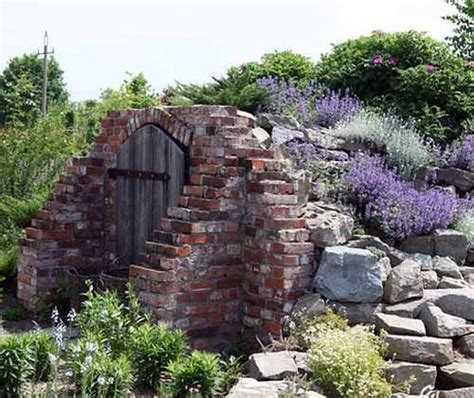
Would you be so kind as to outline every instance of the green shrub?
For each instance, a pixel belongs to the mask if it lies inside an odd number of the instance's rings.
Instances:
[[[20,397],[25,386],[32,374],[33,370],[33,349],[30,337],[26,335],[13,335],[0,339],[0,396],[3,397],[13,398]]]
[[[9,307],[4,310],[0,317],[2,319],[5,321],[18,321],[23,320],[27,318],[27,314],[23,307]]]
[[[474,211],[472,211],[467,214],[461,218],[455,221],[454,226],[455,229],[465,234],[467,237],[470,243],[470,247],[474,249]]]
[[[311,344],[309,365],[314,379],[323,388],[335,396],[343,398],[363,398],[376,397],[385,398],[391,395],[391,385],[384,379],[384,372],[386,365],[381,354],[383,350],[382,340],[365,327],[357,327],[346,330],[334,328],[323,328]]]
[[[221,359],[221,367],[222,371],[219,380],[218,392],[223,396],[226,396],[237,381],[242,371],[242,367],[241,358],[231,356],[227,358]]]
[[[368,111],[362,111],[348,120],[338,123],[331,131],[335,136],[343,138],[348,141],[363,143],[367,144],[373,149],[387,155],[387,161],[390,166],[397,169],[400,175],[407,177],[412,176],[415,171],[431,162],[433,157],[417,130],[409,123],[405,123],[399,118],[393,115],[381,115]]]
[[[40,331],[28,334],[26,338],[29,338],[32,349],[33,380],[37,382],[40,381],[47,381],[51,380],[57,367],[59,354],[57,346],[52,336],[44,331]]]
[[[217,355],[198,351],[193,351],[190,355],[178,359],[170,363],[168,367],[168,372],[170,379],[170,383],[168,387],[173,397],[180,398],[190,397],[193,394],[199,394],[203,397],[211,397],[217,390],[219,383],[220,370],[219,363],[219,358]]]
[[[180,84],[167,90],[166,96],[169,103],[174,104],[189,101],[194,104],[209,104],[232,105],[249,112],[254,112],[265,103],[268,97],[268,92],[256,84],[257,79],[268,76],[272,76],[284,80],[292,80],[298,87],[303,87],[314,78],[314,65],[310,59],[306,57],[291,51],[276,52],[264,54],[258,62],[249,62],[237,67],[234,66],[228,69],[225,76],[220,78],[214,78],[212,83],[201,85],[188,85]]]
[[[368,246],[364,248],[367,250],[377,257],[379,260],[387,256],[387,254],[383,250],[378,248],[374,246]]]
[[[462,125],[470,118],[474,111],[474,70],[467,65],[466,61],[452,54],[447,44],[435,40],[422,33],[410,31],[390,34],[375,32],[371,35],[349,40],[341,44],[335,45],[329,54],[323,55],[316,68],[317,80],[332,89],[349,89],[367,104],[387,111],[394,109],[399,116],[406,119],[413,117],[418,128],[426,135],[443,142],[449,141],[460,135]]]
[[[186,345],[186,341],[184,333],[179,330],[169,330],[163,326],[153,326],[149,324],[144,324],[132,331],[130,343],[130,351],[133,364],[137,373],[137,382],[143,386],[152,387],[156,385],[159,380],[161,374],[170,362],[176,360],[185,353]]]

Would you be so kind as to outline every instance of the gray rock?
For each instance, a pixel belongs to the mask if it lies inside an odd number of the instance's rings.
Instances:
[[[470,286],[464,281],[463,280],[449,277],[442,277],[437,288],[440,289],[461,288],[466,288]]]
[[[437,395],[433,395],[433,397],[438,398],[473,398],[474,396],[474,387],[468,387],[464,388],[456,389],[444,391],[436,391]]]
[[[252,378],[239,378],[238,382],[231,390],[227,397],[228,398],[279,398],[280,394],[288,388],[288,382],[283,380],[275,381],[258,381]]]
[[[474,247],[470,247],[470,249],[469,249],[466,261],[466,265],[473,267],[474,267]],[[474,194],[473,195],[474,197]]]
[[[460,191],[466,193],[471,191],[474,187],[474,173],[470,172],[469,171],[450,167],[452,168],[440,169],[437,170],[437,180],[440,184],[447,185],[453,185]]]
[[[406,336],[392,335],[386,335],[385,340],[388,346],[387,352],[390,357],[398,360],[410,362],[421,363],[432,365],[446,365],[452,363],[454,359],[454,355],[452,343],[451,339],[444,339],[432,337]]]
[[[463,289],[447,289],[425,290],[424,298],[428,301],[434,303],[443,310],[443,312],[463,318],[472,321],[474,320],[474,289],[470,288],[465,288]]]
[[[279,380],[298,375],[298,369],[294,360],[288,351],[283,351],[279,352],[273,352],[252,354],[249,358],[249,376],[258,380]]]
[[[378,238],[370,235],[358,235],[353,237],[353,239],[348,242],[345,246],[364,249],[368,247],[374,247],[383,251],[389,258],[393,266],[399,265],[401,262],[410,256],[397,249],[390,246]]]
[[[304,391],[302,398],[326,398],[326,396],[314,391],[306,391],[305,393]]]
[[[314,128],[308,128],[304,130],[304,131],[309,141],[316,146],[320,148],[328,149],[333,150],[337,150],[344,144],[344,140],[336,137],[330,134],[322,132],[320,129]]]
[[[464,360],[466,361],[453,363],[449,365],[440,368],[440,375],[441,375],[456,387],[470,387],[474,386],[474,360]]]
[[[387,280],[390,273],[392,269],[391,265],[390,260],[388,257],[384,257],[380,259],[377,264],[378,264],[382,271],[382,279],[384,283]]]
[[[289,351],[290,356],[294,359],[295,362],[300,373],[307,374],[311,372],[311,368],[310,370],[308,363],[309,359],[309,353],[305,352],[293,351]]]
[[[405,318],[394,315],[380,313],[375,316],[376,321],[375,322],[376,330],[379,331],[384,330],[390,334],[412,335],[421,336],[426,335],[425,326],[421,320],[409,318]]]
[[[285,144],[295,139],[305,140],[304,132],[279,126],[275,126],[272,130],[272,134],[271,135],[273,143],[278,144]]]
[[[310,240],[314,243],[315,247],[323,248],[329,246],[334,246],[343,244],[349,240],[352,235],[352,232],[354,224],[354,220],[349,216],[333,211],[327,211],[314,218],[307,218],[307,224],[310,231]]]
[[[462,353],[466,356],[470,358],[474,358],[474,334],[470,334],[463,336],[455,341],[455,347]]]
[[[445,276],[453,278],[462,279],[462,275],[459,269],[459,267],[454,261],[447,257],[442,257],[436,256],[433,260],[433,270],[441,277]]]
[[[392,304],[407,300],[413,298],[423,297],[423,284],[421,274],[421,269],[419,264],[411,260],[405,260],[399,265],[393,268],[385,284],[384,293],[384,300]]]
[[[384,309],[384,313],[395,315],[408,318],[416,318],[422,305],[425,303],[425,299],[416,299],[412,300],[393,305],[387,305]]]
[[[428,271],[432,270],[433,266],[432,262],[432,258],[430,255],[418,253],[415,253],[411,254],[407,254],[405,259],[409,259],[419,263],[422,271]]]
[[[464,279],[468,280],[470,276],[473,276],[474,274],[474,267],[468,266],[460,266],[459,269]]]
[[[260,146],[264,148],[269,148],[272,143],[272,140],[270,135],[267,131],[262,128],[258,127],[252,129],[251,133],[254,138],[256,138]]]
[[[446,229],[438,229],[433,233],[435,254],[442,257],[450,257],[458,264],[463,264],[466,259],[469,246],[469,242],[466,236],[462,233],[454,230]]]
[[[474,325],[468,325],[465,319],[444,313],[441,309],[432,303],[425,303],[421,309],[418,317],[424,322],[427,334],[431,336],[440,337],[453,337],[462,336],[474,332]]]
[[[365,324],[375,324],[375,316],[383,311],[383,304],[379,303],[342,303],[331,301],[327,304],[331,308],[337,313],[341,315],[346,319],[350,325]]]
[[[422,271],[421,274],[422,275],[423,287],[425,289],[435,289],[437,288],[439,283],[437,273],[434,271]]]
[[[326,305],[320,294],[314,293],[309,293],[300,297],[297,301],[292,310],[291,317],[294,321],[298,321],[302,319],[312,319],[318,317],[324,313]]]
[[[379,302],[383,293],[383,276],[381,268],[377,265],[377,257],[366,250],[337,246],[333,247],[327,247],[323,252],[318,270],[313,283],[313,288],[323,296],[331,300],[346,302],[354,302],[358,303],[369,302]]]
[[[419,253],[432,256],[434,253],[434,241],[432,235],[423,235],[411,237],[403,241],[400,245],[400,249],[408,253]]]
[[[312,189],[311,184],[311,176],[309,172],[305,170],[290,170],[286,172],[294,185],[294,192],[297,197],[297,203],[300,205],[306,205],[310,196],[311,190]]]
[[[271,130],[274,126],[281,126],[290,129],[300,129],[301,127],[297,120],[293,116],[278,115],[267,113],[261,113],[257,115],[257,125],[267,130]]]
[[[424,389],[425,393],[427,389],[434,390],[437,372],[436,366],[405,362],[394,361],[388,365],[385,375],[387,380],[396,386],[404,383],[412,377],[416,380],[412,383],[408,392],[411,394],[420,394]]]

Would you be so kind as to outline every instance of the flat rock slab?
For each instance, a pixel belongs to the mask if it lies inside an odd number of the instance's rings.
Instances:
[[[344,318],[347,319],[350,325],[364,324],[368,324],[372,325],[375,324],[375,316],[383,311],[383,304],[379,303],[357,303],[339,302],[329,301],[327,305],[337,313],[343,314]]]
[[[290,377],[298,375],[298,368],[294,359],[288,351],[282,351],[280,352],[260,353],[254,354],[249,357],[249,375],[256,380],[281,380],[287,377]]]
[[[418,319],[406,318],[388,314],[378,313],[375,317],[375,326],[378,331],[383,330],[390,334],[412,335],[421,336],[426,335],[425,326],[423,322]]]
[[[318,215],[316,218],[307,218],[307,223],[310,234],[310,240],[314,243],[315,247],[323,248],[329,246],[334,246],[343,244],[349,240],[352,235],[352,233],[354,222],[352,218],[344,214],[330,210]]]
[[[464,288],[462,289],[445,289],[425,290],[424,298],[428,301],[434,303],[443,310],[443,312],[463,318],[467,320],[474,321],[474,289],[470,288]]]
[[[449,277],[457,279],[463,279],[462,275],[457,264],[453,260],[448,257],[442,257],[436,256],[433,260],[433,270],[441,277]]]
[[[437,287],[439,289],[448,289],[459,288],[457,289],[464,288],[469,288],[469,284],[464,281],[465,280],[449,277],[443,276],[440,281]]]
[[[466,387],[468,388],[463,388],[450,390],[446,391],[436,391],[438,395],[434,396],[437,398],[473,398],[474,396],[474,387]]]
[[[416,299],[392,305],[388,305],[384,307],[384,313],[395,315],[408,318],[415,318],[418,314],[421,307],[426,301],[423,299]]]
[[[440,374],[455,386],[458,387],[474,387],[474,360],[465,360],[467,361],[453,363],[449,365],[440,368]]]
[[[437,374],[437,370],[436,366],[433,366],[408,362],[394,361],[388,365],[385,375],[387,380],[394,385],[402,385],[413,376],[416,380],[412,383],[408,392],[411,394],[420,394],[423,390],[430,389],[434,389]]]
[[[426,329],[428,335],[438,337],[449,337],[449,338],[461,336],[472,333],[474,333],[474,325],[467,324],[466,320],[460,317],[450,315],[444,312],[433,303],[425,303],[421,309],[418,317],[424,322]]]
[[[411,260],[405,260],[400,264],[393,268],[385,284],[383,297],[385,301],[392,304],[404,301],[409,299],[423,297],[423,284],[420,265],[416,262]]]
[[[418,363],[422,363],[430,365],[446,365],[452,363],[454,359],[453,345],[451,340],[432,337],[406,336],[391,335],[386,335],[385,340],[388,346],[387,350],[388,356],[397,360]]]
[[[455,342],[455,346],[461,353],[470,358],[474,358],[474,334],[470,334],[462,337]]]
[[[280,394],[288,388],[288,382],[282,380],[276,381],[258,381],[252,378],[240,378],[237,383],[226,397],[231,398],[279,398]]]
[[[383,271],[379,265],[377,257],[368,250],[338,246],[333,246],[325,249],[322,255],[320,264],[313,283],[313,289],[328,299],[336,301],[361,303],[380,302],[383,292]]]

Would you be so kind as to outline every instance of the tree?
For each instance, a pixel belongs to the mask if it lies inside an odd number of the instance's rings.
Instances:
[[[40,115],[41,105],[41,93],[43,69],[43,61],[35,54],[26,54],[20,57],[15,57],[10,60],[7,66],[0,76],[0,126],[17,125],[31,126],[36,122]],[[54,58],[50,58],[48,62],[48,82],[47,99],[49,104],[65,104],[68,99],[68,95],[63,78],[63,72],[58,63]]]
[[[474,60],[474,0],[445,0],[448,4],[453,5],[456,9],[458,13],[443,18],[448,20],[457,26],[453,29],[454,35],[447,38],[458,55],[468,60]]]

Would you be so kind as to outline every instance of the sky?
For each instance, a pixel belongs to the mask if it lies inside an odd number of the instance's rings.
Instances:
[[[118,87],[126,76],[126,72],[136,73],[143,72],[155,90],[159,91],[178,81],[184,83],[209,81],[211,76],[221,76],[229,66],[259,59],[262,54],[276,50],[293,50],[317,60],[321,54],[330,51],[332,43],[337,43],[366,34],[379,29],[390,32],[414,29],[423,31],[440,40],[450,33],[452,25],[440,17],[452,13],[452,9],[442,0],[222,0],[148,0],[35,0],[0,0],[0,70],[4,69],[10,58],[42,49],[44,31],[48,30],[49,42],[62,68],[67,86],[73,100],[81,100],[99,97],[101,91],[109,87]]]

